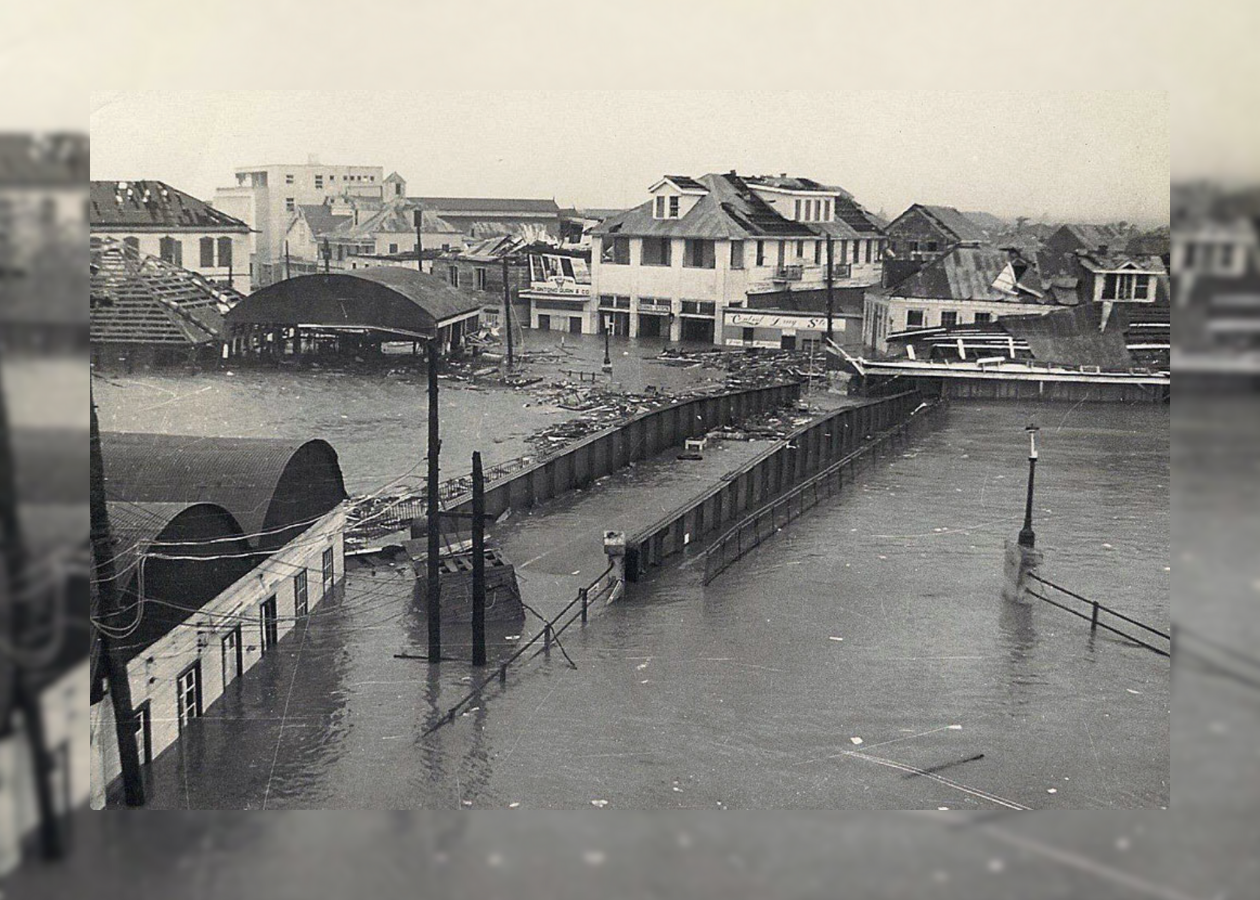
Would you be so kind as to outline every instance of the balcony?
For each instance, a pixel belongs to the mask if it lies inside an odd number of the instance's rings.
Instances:
[[[779,282],[788,282],[799,281],[803,278],[804,269],[804,265],[777,265],[774,270],[772,281]]]

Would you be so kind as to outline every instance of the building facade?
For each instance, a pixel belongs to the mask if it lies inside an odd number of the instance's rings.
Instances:
[[[726,308],[745,306],[752,295],[795,290],[815,291],[829,282],[840,288],[878,284],[881,278],[885,238],[872,218],[843,190],[806,179],[783,176],[742,177],[734,172],[700,177],[666,176],[650,187],[648,202],[602,221],[592,232],[591,300],[580,316],[570,315],[569,328],[594,333],[607,329],[615,334],[723,344],[723,318]]]
[[[252,239],[250,228],[245,222],[161,181],[94,181],[90,183],[89,223],[91,235],[119,240],[139,251],[199,274],[211,281],[246,295],[250,289],[249,261]]]
[[[323,165],[312,159],[306,164],[250,166],[238,168],[235,173],[236,185],[216,189],[214,207],[246,223],[254,232],[255,241],[251,271],[255,287],[270,283],[280,276],[278,265],[283,262],[285,237],[300,205],[329,205],[337,215],[360,204],[378,209],[383,204],[387,189],[383,167],[377,166]]]
[[[540,242],[559,243],[562,235],[562,218],[560,208],[553,199],[504,198],[418,197],[412,197],[411,202],[421,204],[426,211],[439,217],[471,241],[502,236],[513,236],[527,243]]]
[[[976,247],[988,244],[988,236],[979,226],[954,207],[914,204],[886,226],[886,231],[890,244],[890,252],[899,260],[929,260],[942,257],[956,246]]]

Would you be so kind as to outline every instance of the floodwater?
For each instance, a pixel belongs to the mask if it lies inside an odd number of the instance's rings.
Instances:
[[[433,667],[394,654],[424,652],[424,623],[410,606],[407,576],[395,566],[352,574],[343,597],[322,603],[309,626],[291,635],[151,769],[151,806],[184,809],[380,808],[782,808],[976,810],[1035,808],[1156,808],[1168,805],[1169,660],[1105,634],[1047,604],[1010,605],[1000,598],[1003,544],[1021,525],[1027,464],[1024,426],[1031,413],[1042,427],[1035,524],[1048,578],[1166,631],[1169,618],[1169,409],[1154,406],[959,404],[893,454],[883,456],[848,487],[703,587],[698,555],[662,570],[564,636],[563,650],[513,668],[505,688],[489,687],[454,723],[425,734],[480,674],[458,660]],[[641,528],[700,488],[701,479],[678,474],[687,464],[666,457],[618,474],[588,490],[506,523],[492,535],[521,569],[527,599],[554,611],[604,567],[598,536],[606,525]],[[734,468],[751,448],[713,453],[714,469]],[[444,649],[457,659],[467,655],[466,636],[453,632]],[[497,633],[491,657],[511,651],[510,635]]]

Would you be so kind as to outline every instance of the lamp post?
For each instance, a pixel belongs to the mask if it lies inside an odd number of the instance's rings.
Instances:
[[[1029,436],[1029,468],[1025,517],[1023,526],[1018,536],[1018,545],[1031,549],[1035,547],[1035,535],[1032,525],[1035,469],[1038,457],[1036,442],[1036,435],[1040,428],[1032,422],[1024,429]]]
[[[602,368],[603,372],[607,373],[611,373],[612,369],[610,353],[610,340],[611,314],[607,314],[602,317],[604,328],[605,346],[605,350]]]

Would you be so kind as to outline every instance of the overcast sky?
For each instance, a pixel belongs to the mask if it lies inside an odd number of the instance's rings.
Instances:
[[[733,169],[749,174],[788,172],[843,186],[872,210],[894,215],[915,201],[1053,220],[1167,222],[1169,200],[1169,118],[1167,94],[1160,92],[1037,93],[763,93],[701,91],[675,93],[655,92],[337,93],[117,93],[93,95],[91,171],[94,179],[159,179],[207,199],[217,186],[231,185],[235,167],[271,163],[303,163],[314,153],[323,164],[379,165],[404,175],[411,195],[553,197],[562,205],[625,207],[645,201],[647,188],[663,173],[699,175]]]

